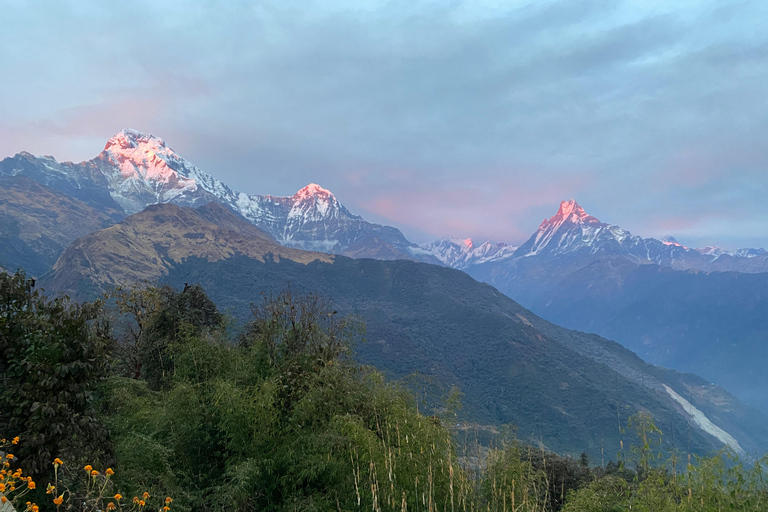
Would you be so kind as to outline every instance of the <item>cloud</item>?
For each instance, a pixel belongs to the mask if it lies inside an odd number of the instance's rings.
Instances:
[[[592,213],[645,235],[665,225],[657,219],[689,219],[701,238],[710,224],[713,244],[727,232],[731,244],[743,240],[768,245],[768,219],[754,190],[764,190],[768,146],[764,142],[768,120],[768,36],[763,29],[768,7],[762,2],[617,2],[563,0],[538,2],[207,2],[88,2],[84,1],[6,2],[0,28],[0,95],[13,100],[0,103],[0,157],[25,149],[73,160],[92,158],[111,134],[127,126],[161,135],[186,158],[240,190],[255,193],[291,194],[308,182],[320,182],[351,209],[397,225],[420,237],[452,235],[521,240],[557,208],[558,200],[574,196]],[[701,210],[708,207],[723,212],[717,222],[702,223]]]

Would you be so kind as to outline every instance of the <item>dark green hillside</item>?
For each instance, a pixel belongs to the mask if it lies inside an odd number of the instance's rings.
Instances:
[[[405,261],[352,260],[338,257],[333,264],[257,261],[239,256],[214,263],[194,258],[174,267],[165,281],[180,287],[186,282],[201,283],[220,307],[243,319],[248,318],[251,303],[263,292],[277,292],[289,285],[299,292],[315,292],[332,297],[341,312],[358,314],[367,322],[368,342],[358,348],[361,359],[387,371],[392,377],[401,377],[416,371],[437,376],[445,385],[457,384],[464,393],[465,417],[485,423],[515,423],[522,439],[542,440],[547,447],[562,452],[586,451],[599,455],[602,445],[609,458],[619,450],[619,424],[639,410],[651,411],[663,430],[679,436],[692,430],[662,394],[634,383],[613,370],[546,337],[530,322],[537,320],[529,312],[488,285],[478,283],[460,271]],[[700,452],[716,446],[704,435],[694,430],[691,447]]]

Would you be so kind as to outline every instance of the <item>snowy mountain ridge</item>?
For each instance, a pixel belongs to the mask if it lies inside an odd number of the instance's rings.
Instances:
[[[125,128],[110,138],[101,153],[94,159],[76,164],[71,162],[58,163],[53,157],[36,157],[28,153],[21,153],[0,163],[0,175],[26,175],[52,188],[69,193],[92,204],[119,206],[127,215],[134,214],[153,204],[169,202],[183,206],[198,207],[213,201],[227,206],[269,234],[281,244],[302,249],[385,259],[405,258],[434,261],[433,257],[408,240],[395,228],[370,223],[349,212],[330,191],[314,183],[307,185],[292,196],[253,195],[235,191],[175,153],[162,138]]]
[[[542,221],[535,233],[524,243],[516,248],[502,242],[492,246],[489,241],[476,249],[470,239],[442,239],[422,246],[425,250],[429,250],[443,263],[454,268],[465,269],[486,263],[509,260],[510,264],[522,258],[560,259],[565,258],[585,260],[609,256],[618,256],[639,264],[650,263],[682,270],[694,269],[708,271],[740,271],[753,273],[768,271],[768,253],[763,249],[741,249],[734,251],[726,251],[717,247],[694,249],[683,246],[671,237],[665,237],[661,240],[637,236],[619,226],[605,223],[585,211],[574,199],[562,201],[556,214]]]
[[[475,246],[472,239],[444,238],[421,246],[426,251],[434,255],[441,263],[452,268],[463,269],[473,265],[491,261],[501,260],[511,256],[518,247],[508,245],[504,241],[493,244],[488,240],[479,246]]]

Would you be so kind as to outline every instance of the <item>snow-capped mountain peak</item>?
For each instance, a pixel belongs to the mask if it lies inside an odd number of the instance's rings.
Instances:
[[[180,182],[186,187],[194,184],[194,180],[185,176],[180,176],[178,171],[169,167],[169,163],[181,163],[182,159],[169,148],[162,139],[151,135],[146,135],[135,130],[124,129],[109,139],[102,154],[108,160],[119,167],[123,179],[137,179],[160,182],[171,184],[175,189]],[[192,183],[183,183],[187,181]]]
[[[583,219],[589,216],[581,206],[577,203],[575,199],[569,199],[571,200],[562,201],[559,208],[558,212],[555,217],[559,217],[565,220],[575,221],[578,219]]]
[[[590,215],[573,199],[561,202],[558,212],[553,216],[543,221],[539,227],[539,230],[551,228],[557,229],[564,223],[578,224],[589,223],[600,223],[600,220]]]
[[[302,223],[309,221],[316,221],[328,218],[337,218],[341,216],[348,217],[356,217],[349,214],[346,210],[338,201],[332,192],[314,183],[310,183],[295,194],[291,199],[292,205],[291,210],[288,215],[288,219],[300,219]]]
[[[335,198],[332,192],[324,188],[319,185],[314,183],[311,183],[306,186],[298,191],[294,196],[294,198],[299,200],[311,198]]]
[[[678,242],[674,237],[670,236],[664,236],[661,240],[661,241],[664,245],[671,246],[680,247],[685,249],[689,249],[688,248]]]
[[[147,146],[157,151],[168,148],[163,139],[155,136],[151,134],[147,135],[139,131],[131,129],[123,129],[110,138],[106,144],[104,150],[118,151],[138,148],[140,146]]]
[[[472,238],[443,238],[422,246],[423,249],[433,255],[444,264],[454,268],[463,269],[475,264],[504,259],[512,256],[517,247],[501,242],[492,244],[489,240],[475,247]]]

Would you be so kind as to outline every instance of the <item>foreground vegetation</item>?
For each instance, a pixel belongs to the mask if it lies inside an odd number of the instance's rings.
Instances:
[[[253,320],[243,329],[234,329],[199,286],[187,286],[181,292],[170,288],[140,287],[116,291],[108,301],[78,305],[64,299],[46,300],[23,273],[0,275],[0,433],[13,441],[5,446],[0,488],[20,510],[37,507],[41,510],[163,509],[171,504],[161,497],[173,496],[172,509],[195,511],[254,510],[495,511],[653,511],[768,510],[768,489],[760,463],[747,464],[723,455],[702,459],[661,452],[661,434],[648,416],[633,416],[628,429],[638,441],[621,449],[619,461],[594,468],[586,457],[563,457],[517,442],[512,435],[498,435],[490,447],[455,439],[456,410],[453,399],[427,414],[409,392],[372,369],[359,366],[352,357],[353,345],[361,339],[364,327],[354,318],[340,317],[326,300],[313,295],[297,297],[287,291],[277,297],[262,297],[253,307]]]

